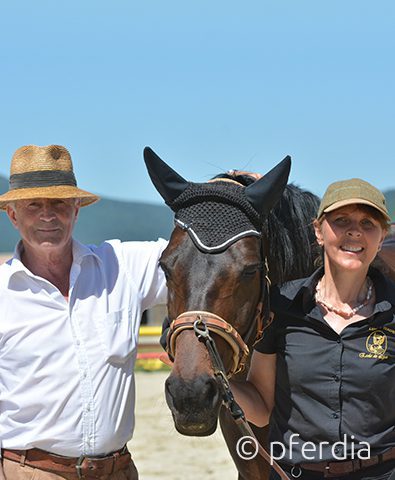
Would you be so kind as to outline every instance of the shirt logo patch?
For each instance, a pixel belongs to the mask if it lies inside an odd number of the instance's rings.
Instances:
[[[389,355],[385,355],[388,347],[388,339],[386,334],[381,330],[375,330],[366,338],[366,349],[368,353],[361,352],[359,355],[360,358],[371,358],[383,360],[387,359]]]

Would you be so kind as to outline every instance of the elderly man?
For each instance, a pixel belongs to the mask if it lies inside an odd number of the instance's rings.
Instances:
[[[0,480],[38,479],[42,480],[87,479],[135,480],[139,476],[125,445],[133,433],[135,387],[133,374],[140,319],[144,310],[165,300],[165,280],[157,262],[167,242],[132,242],[108,241],[99,246],[85,246],[71,237],[80,208],[97,201],[98,197],[77,187],[69,152],[63,147],[54,145],[42,147],[29,145],[16,150],[12,160],[9,191],[0,197],[0,205],[22,237],[12,259],[0,267],[0,440],[2,456]]]

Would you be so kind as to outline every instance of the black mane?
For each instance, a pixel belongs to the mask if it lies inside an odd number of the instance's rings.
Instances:
[[[270,213],[266,224],[262,228],[267,237],[269,244],[268,260],[271,280],[273,284],[280,284],[290,280],[310,275],[314,269],[314,261],[321,254],[316,242],[312,223],[316,215],[320,200],[316,195],[293,184],[288,184],[280,200]],[[222,178],[235,180],[245,186],[252,184],[256,179],[246,175],[221,174],[213,178]]]

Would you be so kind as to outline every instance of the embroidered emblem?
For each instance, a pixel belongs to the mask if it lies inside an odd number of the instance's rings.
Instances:
[[[383,330],[375,330],[366,338],[366,349],[368,353],[360,353],[359,356],[361,358],[371,358],[383,360],[388,358],[388,355],[385,355],[388,347],[388,340],[387,336]]]
[[[387,348],[387,337],[384,332],[380,330],[376,330],[367,337],[366,343],[366,347],[369,352],[378,355],[382,355],[386,352]]]

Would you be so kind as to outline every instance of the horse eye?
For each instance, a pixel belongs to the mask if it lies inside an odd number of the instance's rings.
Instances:
[[[258,266],[254,265],[255,266],[250,266],[245,268],[242,273],[242,276],[246,278],[250,278],[254,276],[255,276],[256,273],[258,269]]]

